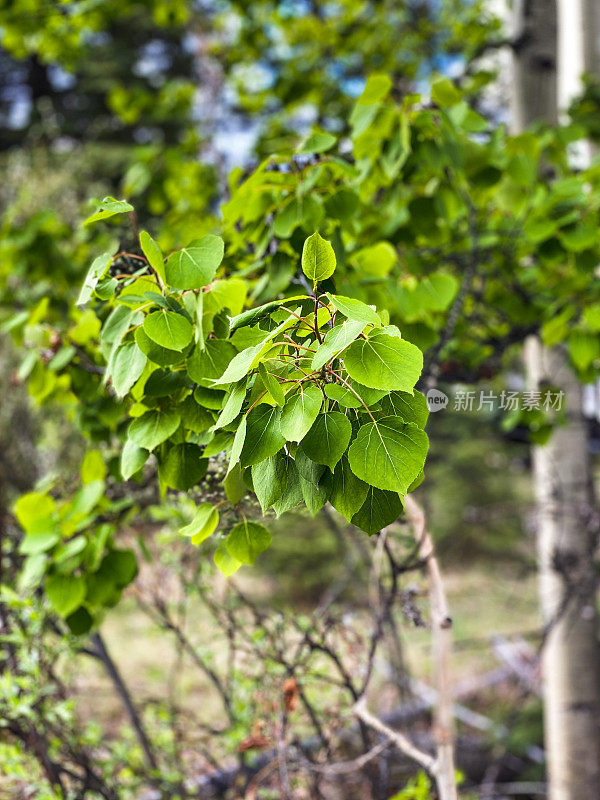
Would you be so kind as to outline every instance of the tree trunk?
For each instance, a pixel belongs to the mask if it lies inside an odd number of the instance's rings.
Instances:
[[[552,123],[557,121],[557,25],[556,0],[514,0],[513,25],[513,38],[515,42],[513,61],[512,126],[515,132],[520,132],[533,122],[539,120],[545,120]]]
[[[550,800],[578,800],[597,797],[600,787],[600,655],[597,638],[598,618],[596,603],[597,580],[594,562],[594,555],[597,526],[588,450],[587,424],[582,412],[582,392],[562,350],[544,348],[537,338],[532,338],[526,345],[526,362],[532,389],[550,383],[565,391],[564,405],[568,423],[556,429],[548,445],[534,447],[534,477],[537,506],[537,540],[540,601],[546,632],[542,663],[545,717],[545,736]]]
[[[525,361],[530,389],[538,389],[549,383],[565,391],[566,424],[556,429],[547,445],[533,448],[533,470],[537,507],[537,545],[541,609],[547,632],[542,659],[545,740],[550,800],[582,800],[597,797],[600,790],[600,660],[594,560],[596,521],[586,423],[582,412],[582,388],[571,370],[564,349],[543,347],[539,339],[531,338],[525,347]],[[586,28],[586,10],[598,17],[597,0],[516,0],[515,25],[521,43],[515,54],[513,119],[516,132],[539,119],[555,123],[560,108],[565,107],[578,86],[586,60],[596,51],[596,40]]]

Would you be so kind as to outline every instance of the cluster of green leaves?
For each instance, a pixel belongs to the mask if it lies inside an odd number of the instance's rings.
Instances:
[[[247,177],[235,170],[230,179],[231,196],[223,209],[223,241],[210,233],[164,259],[160,245],[143,231],[130,257],[111,246],[92,265],[79,301],[100,301],[82,312],[85,347],[67,341],[59,359],[36,361],[33,386],[65,380],[95,437],[123,442],[122,477],[136,477],[153,452],[162,489],[189,490],[212,475],[214,460],[225,454],[230,463],[224,483],[228,518],[243,510],[239,503],[250,488],[264,508],[280,513],[300,503],[315,511],[327,500],[355,524],[371,533],[396,517],[401,508],[401,496],[417,482],[425,454],[425,402],[414,389],[422,365],[416,347],[442,359],[442,375],[476,377],[498,371],[504,351],[538,330],[548,345],[565,341],[581,378],[594,377],[600,365],[598,328],[599,289],[595,266],[600,256],[596,222],[600,200],[598,167],[574,174],[569,165],[568,149],[585,131],[573,125],[510,136],[501,128],[493,130],[448,79],[434,81],[429,106],[414,96],[395,103],[388,76],[372,75],[351,114],[351,149],[338,150],[336,136],[316,130],[294,153],[269,157]],[[226,573],[251,560],[269,543],[269,532],[243,516],[217,550],[216,560]],[[197,543],[217,530],[224,512],[205,502],[185,531]],[[112,230],[131,204],[106,197],[92,217]],[[111,391],[101,393],[99,372],[104,361]],[[332,245],[309,235],[318,229]],[[86,371],[84,355],[95,369]]]
[[[130,420],[121,462],[124,479],[136,474],[153,452],[157,458],[159,480],[164,488],[186,491],[197,485],[207,473],[210,458],[225,453],[229,461],[224,486],[228,502],[236,506],[249,489],[255,493],[264,512],[272,507],[277,515],[303,504],[314,514],[328,501],[350,521],[372,534],[399,517],[402,497],[420,482],[428,444],[423,428],[427,418],[426,400],[414,389],[422,369],[422,353],[389,322],[388,315],[356,299],[321,291],[320,284],[331,279],[337,265],[333,246],[316,233],[305,240],[300,265],[313,290],[244,311],[245,285],[239,278],[215,278],[224,254],[223,239],[210,234],[163,259],[159,246],[145,231],[139,239],[146,260],[134,276],[110,276],[110,253],[93,262],[79,299],[84,304],[92,295],[115,306],[104,321],[100,343],[107,362],[106,376],[118,396],[130,398]],[[216,563],[226,574],[253,560],[271,541],[266,528],[243,517],[232,529],[214,554]],[[219,524],[218,510],[204,502],[184,532],[197,544],[212,534]],[[98,215],[129,211],[128,205],[108,198]]]
[[[462,286],[461,307],[441,352],[443,375],[474,380],[498,372],[504,351],[538,330],[547,344],[567,343],[573,366],[584,380],[591,380],[600,367],[598,327],[599,279],[594,270],[600,256],[597,220],[600,206],[600,175],[597,164],[579,173],[570,166],[569,149],[586,135],[586,128],[572,124],[556,128],[542,127],[513,137],[473,110],[466,95],[445,77],[432,82],[430,104],[424,108],[422,97],[406,96],[400,104],[391,97],[392,83],[386,75],[372,75],[350,116],[352,149],[338,150],[332,134],[316,133],[293,154],[265,159],[250,176],[231,175],[232,197],[224,207],[224,229],[230,255],[237,268],[254,281],[252,296],[260,302],[274,292],[294,292],[296,265],[304,236],[316,227],[333,243],[338,263],[337,286],[345,294],[389,310],[391,320],[401,322],[403,335],[424,350],[436,347],[446,328],[450,306]]]
[[[19,552],[24,558],[20,579],[21,589],[29,591],[44,582],[45,593],[51,608],[58,616],[64,618],[73,634],[85,633],[100,620],[104,612],[117,603],[124,589],[137,575],[137,561],[133,550],[118,547],[115,543],[115,534],[124,514],[133,505],[126,499],[114,503],[106,497],[106,467],[100,451],[90,450],[83,460],[81,471],[81,486],[76,492],[59,501],[52,496],[51,487],[22,495],[15,504],[14,513],[25,534],[19,546]]]

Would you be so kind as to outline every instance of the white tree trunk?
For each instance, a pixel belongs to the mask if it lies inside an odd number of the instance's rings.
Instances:
[[[587,426],[582,411],[582,391],[561,350],[544,348],[536,337],[527,342],[525,355],[530,385],[537,388],[549,383],[563,390],[568,423],[556,429],[548,445],[534,447],[534,477],[537,506],[537,542],[541,609],[547,632],[542,661],[545,717],[545,739],[550,800],[580,800],[600,797],[600,662],[594,555],[597,524],[588,454]]]
[[[543,120],[554,123],[557,119],[557,25],[556,0],[513,0],[513,14],[512,37],[517,43],[514,50],[513,61],[513,88],[511,113],[513,130],[518,133],[534,121]]]
[[[585,800],[600,797],[600,661],[594,556],[596,527],[587,431],[582,411],[582,388],[570,368],[566,353],[560,348],[547,349],[534,337],[525,347],[525,360],[530,388],[539,389],[547,383],[564,390],[567,424],[556,429],[548,445],[535,447],[533,454],[537,512],[537,543],[541,608],[547,634],[543,651],[544,726],[550,800]],[[582,71],[595,65],[598,49],[595,34],[589,29],[600,17],[599,0],[515,0],[516,25],[522,44],[515,57],[514,124],[517,132],[539,118],[553,123],[579,89]]]

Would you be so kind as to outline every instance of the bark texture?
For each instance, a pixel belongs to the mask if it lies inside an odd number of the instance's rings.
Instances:
[[[513,86],[511,115],[514,132],[520,132],[534,121],[543,120],[553,123],[557,120],[557,15],[556,0],[514,0],[513,25]]]
[[[530,339],[524,351],[530,389],[540,389],[549,383],[565,391],[566,424],[556,429],[548,445],[534,447],[533,463],[537,508],[537,542],[540,599],[546,634],[542,660],[546,753],[550,800],[581,800],[600,796],[600,655],[598,639],[597,584],[594,561],[597,533],[597,520],[588,447],[587,425],[582,412],[582,388],[569,366],[566,353],[560,348],[546,349],[537,338]],[[515,26],[521,38],[515,57],[513,120],[517,132],[536,120],[555,122],[580,80],[581,66],[594,65],[598,50],[594,34],[588,29],[600,14],[598,0],[517,0],[515,7]]]
[[[582,412],[582,396],[581,387],[568,365],[565,354],[557,348],[545,349],[537,339],[531,339],[526,346],[526,361],[532,388],[550,383],[564,390],[568,423],[555,430],[549,445],[534,448],[534,476],[537,506],[537,540],[540,601],[546,632],[542,663],[545,710],[545,734],[550,800],[579,800],[596,797],[600,791],[600,652],[598,642],[597,579],[594,559],[598,524],[588,452],[587,424]]]

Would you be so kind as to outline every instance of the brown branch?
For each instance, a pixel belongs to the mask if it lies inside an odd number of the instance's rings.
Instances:
[[[435,553],[434,545],[426,526],[425,516],[421,508],[411,496],[407,495],[404,501],[406,513],[413,527],[415,538],[418,543],[421,557],[425,560],[429,583],[431,626],[432,654],[438,697],[435,709],[435,729],[434,734],[437,745],[437,771],[435,775],[441,800],[457,800],[453,745],[454,727],[453,702],[450,675],[450,662],[452,647],[452,620],[450,616],[440,569]]]
[[[147,762],[151,769],[158,771],[159,767],[150,741],[146,733],[130,693],[119,671],[108,650],[101,634],[97,632],[92,637],[95,650],[90,651],[104,666],[116,690],[124,705],[137,738],[144,753]]]

